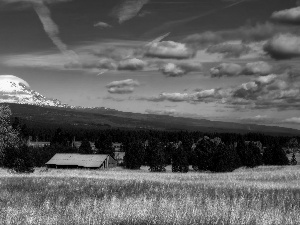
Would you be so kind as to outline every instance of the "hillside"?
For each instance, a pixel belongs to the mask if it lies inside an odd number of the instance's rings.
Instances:
[[[104,108],[70,108],[48,107],[44,107],[33,105],[6,103],[4,103],[9,105],[12,111],[14,117],[19,117],[26,123],[29,125],[33,124],[41,126],[60,126],[87,129],[107,129],[111,128],[130,129],[148,129],[171,130],[187,130],[191,131],[198,130],[205,132],[221,132],[240,133],[257,132],[274,135],[300,135],[300,131],[295,129],[285,128],[273,126],[269,126],[249,124],[243,124],[226,122],[212,121],[201,119],[184,118],[161,115],[140,114],[136,113],[122,112],[115,110]]]

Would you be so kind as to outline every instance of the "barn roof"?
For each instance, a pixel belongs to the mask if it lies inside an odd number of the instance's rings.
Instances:
[[[91,155],[83,154],[65,154],[57,153],[45,164],[48,165],[66,165],[64,166],[72,165],[76,165],[82,167],[90,167],[88,168],[95,167],[100,167],[100,166],[109,156],[110,155],[105,155],[95,154]]]

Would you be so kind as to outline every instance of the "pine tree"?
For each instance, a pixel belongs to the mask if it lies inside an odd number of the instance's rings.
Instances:
[[[125,151],[124,162],[126,168],[131,169],[140,169],[144,161],[145,152],[143,143],[140,141],[132,139],[134,140],[127,142],[124,146]]]
[[[237,148],[237,152],[241,161],[242,166],[250,167],[251,168],[261,165],[263,162],[263,161],[260,149],[256,144],[252,142],[246,143],[244,141],[240,141],[237,145],[236,150]]]
[[[68,139],[65,134],[62,130],[63,129],[60,128],[56,129],[55,133],[51,141],[51,145],[57,145],[64,146],[68,146]]]
[[[166,168],[165,157],[164,148],[165,148],[163,143],[159,142],[159,140],[158,139],[155,139],[151,140],[146,148],[145,156],[145,160],[147,164],[150,168],[148,169],[152,172],[162,172],[166,171],[165,166]]]
[[[6,148],[13,148],[17,146],[20,142],[19,137],[18,138],[19,134],[15,129],[14,130],[10,124],[10,121],[11,111],[9,107],[10,106],[1,105],[0,108],[0,165],[3,164],[4,156],[5,158],[5,153],[4,153]]]
[[[265,165],[288,165],[289,163],[289,161],[284,150],[283,149],[279,144],[280,143],[274,143],[273,145],[265,149],[263,156],[263,160]]]
[[[89,141],[87,140],[89,139],[83,139],[83,141],[81,143],[80,148],[79,146],[78,152],[82,154],[93,154],[91,146]]]
[[[179,142],[174,148],[172,156],[172,172],[188,172],[189,170],[188,154],[187,153],[184,148],[182,144],[182,142]]]
[[[192,152],[194,160],[193,161],[193,166],[194,170],[203,171],[209,171],[212,164],[213,157],[216,151],[216,145],[210,138],[205,136],[205,137],[200,139],[196,144],[196,146]]]
[[[219,143],[221,144],[218,144],[216,152],[213,157],[212,162],[210,169],[211,171],[216,172],[230,172],[240,167],[241,166],[241,162],[239,157],[234,147],[227,146],[223,143]]]
[[[291,165],[297,165],[297,161],[295,155],[295,153],[293,153],[292,158],[290,162]]]

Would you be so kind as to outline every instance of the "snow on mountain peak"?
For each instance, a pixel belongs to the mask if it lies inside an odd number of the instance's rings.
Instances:
[[[0,103],[9,103],[26,104],[44,106],[67,107],[69,107],[66,105],[61,103],[60,100],[47,98],[35,91],[30,89],[30,85],[24,80],[20,78],[13,75],[0,75]]]

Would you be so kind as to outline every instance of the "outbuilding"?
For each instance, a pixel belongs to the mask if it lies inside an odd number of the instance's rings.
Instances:
[[[70,153],[72,154],[56,153],[46,164],[46,166],[50,168],[82,168],[97,169],[101,169],[112,168],[117,166],[117,161],[109,155],[99,154],[86,154]]]

